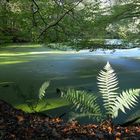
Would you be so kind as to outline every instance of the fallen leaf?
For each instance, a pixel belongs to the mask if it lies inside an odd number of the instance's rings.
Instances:
[[[18,120],[18,122],[21,122],[25,120],[23,116],[19,115],[16,116],[16,117]]]

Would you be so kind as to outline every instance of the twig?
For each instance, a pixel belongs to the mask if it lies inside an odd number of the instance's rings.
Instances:
[[[69,11],[70,12],[82,2],[84,0],[80,0],[77,4],[68,10],[64,13],[55,21],[49,24],[40,34],[38,38],[39,40],[41,36],[44,35],[45,32],[47,32],[47,30],[57,25],[58,25],[58,24],[68,13],[69,15]]]
[[[39,7],[35,0],[32,0],[33,4],[37,7],[37,10],[35,11],[31,10],[33,11],[33,15],[34,17],[36,13],[38,13],[41,19],[46,26],[47,24],[45,20],[41,14],[39,10],[41,9]],[[34,18],[35,20],[35,17]]]

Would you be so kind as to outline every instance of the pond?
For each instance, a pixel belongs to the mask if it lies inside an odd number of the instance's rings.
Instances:
[[[26,108],[25,105],[24,99],[22,99],[22,95],[30,96],[26,99],[32,98],[31,94],[37,95],[40,87],[43,82],[49,80],[51,84],[47,90],[46,97],[48,101],[47,113],[53,116],[58,116],[66,112],[65,118],[68,118],[71,111],[73,111],[67,102],[60,98],[60,95],[56,93],[56,88],[60,89],[65,88],[72,87],[77,89],[84,90],[92,92],[98,96],[100,96],[98,92],[97,83],[97,76],[99,72],[105,65],[108,60],[117,74],[119,81],[119,86],[121,90],[133,88],[140,88],[140,49],[137,48],[129,50],[116,50],[115,52],[109,51],[104,51],[98,50],[94,52],[89,52],[88,50],[84,50],[79,52],[69,51],[70,52],[56,51],[52,51],[45,48],[29,48],[23,51],[22,48],[15,48],[15,50],[11,49],[7,49],[7,51],[3,51],[1,48],[0,59],[0,98],[5,100],[9,102],[18,108]],[[133,113],[129,110],[127,115],[121,114],[123,117],[123,121],[127,119],[128,115],[130,116]],[[20,96],[15,88],[15,84],[17,86],[22,94]],[[138,113],[139,113],[139,105],[132,111]],[[88,122],[84,120],[86,119],[81,119],[82,122]],[[117,120],[118,121],[122,120],[121,116],[121,120],[119,117]]]

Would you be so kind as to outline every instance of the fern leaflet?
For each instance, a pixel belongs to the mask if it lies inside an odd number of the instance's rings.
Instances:
[[[44,82],[41,86],[39,90],[39,99],[42,99],[45,95],[45,91],[49,86],[50,82],[49,81],[45,81],[47,82]]]
[[[125,113],[125,108],[129,109],[129,110],[133,107],[138,103],[138,97],[140,94],[140,89],[128,89],[130,90],[123,91],[121,95],[116,98],[114,109],[114,117],[117,117],[118,115],[118,111],[119,109],[123,112]]]
[[[113,108],[115,104],[116,96],[117,98],[118,94],[116,91],[118,88],[118,82],[117,77],[114,71],[110,65],[108,61],[106,65],[104,68],[104,70],[101,70],[98,77],[97,78],[98,82],[99,80],[98,84],[99,90],[102,94],[102,97],[104,102],[104,106],[108,113],[108,114],[113,115]]]
[[[92,113],[96,118],[96,116],[100,116],[101,114],[99,105],[96,102],[96,97],[90,94],[88,94],[84,91],[80,91],[72,89],[67,89],[69,90],[65,93],[62,93],[61,96],[67,100],[71,103],[72,103],[72,104],[75,109],[75,110],[79,110],[80,112],[87,113]]]

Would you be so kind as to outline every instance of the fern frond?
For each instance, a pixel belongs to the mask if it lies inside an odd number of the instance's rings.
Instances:
[[[117,117],[119,109],[123,112],[125,113],[125,108],[130,110],[132,108],[138,103],[138,97],[140,94],[140,89],[128,89],[130,90],[123,91],[121,95],[116,98],[115,106],[113,107],[114,111],[114,117]]]
[[[77,110],[78,110],[83,113],[92,113],[96,118],[96,116],[100,116],[101,114],[99,105],[96,102],[96,97],[92,95],[91,95],[84,91],[80,91],[72,89],[67,89],[69,90],[65,93],[62,92],[61,96],[67,100],[71,103],[72,103],[72,104],[76,111]]]
[[[99,74],[99,76],[97,76],[97,80],[100,82],[97,83],[99,88],[100,93],[102,93],[102,97],[104,102],[104,106],[108,113],[108,114],[112,115],[113,111],[113,107],[115,104],[116,96],[117,98],[118,94],[116,91],[118,88],[118,82],[117,77],[114,71],[110,65],[108,61],[106,65],[104,68],[104,70],[101,70]]]
[[[46,90],[49,86],[50,82],[49,81],[45,81],[47,82],[44,82],[41,86],[39,90],[39,99],[41,99],[45,96],[45,92]]]

